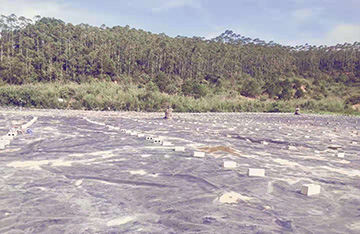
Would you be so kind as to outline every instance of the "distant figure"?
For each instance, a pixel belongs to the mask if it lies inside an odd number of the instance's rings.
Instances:
[[[169,106],[165,111],[165,117],[163,118],[168,119],[172,119],[173,115],[172,116],[173,109]]]
[[[295,110],[295,115],[300,115],[300,108],[297,106]]]

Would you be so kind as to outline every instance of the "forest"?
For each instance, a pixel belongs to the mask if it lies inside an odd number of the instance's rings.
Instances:
[[[229,29],[214,39],[199,37],[170,37],[164,34],[156,34],[127,26],[108,27],[104,25],[97,27],[86,24],[73,25],[58,19],[36,16],[33,20],[13,15],[0,17],[0,105],[21,106],[43,108],[68,108],[79,109],[157,111],[171,104],[176,111],[291,111],[296,104],[309,111],[322,112],[358,113],[360,100],[360,42],[348,43],[331,46],[317,46],[311,45],[287,46],[239,35]]]

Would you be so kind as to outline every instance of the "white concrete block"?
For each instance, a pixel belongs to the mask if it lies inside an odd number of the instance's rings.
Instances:
[[[10,140],[8,139],[2,139],[1,141],[0,139],[0,144],[5,146],[10,144]]]
[[[224,161],[223,165],[225,169],[226,168],[236,168],[237,167],[237,163],[233,161]]]
[[[265,141],[262,141],[263,146],[264,145],[268,145],[269,143]]]
[[[185,147],[177,146],[173,149],[177,152],[184,152],[185,151]]]
[[[5,145],[0,143],[0,149],[5,149]]]
[[[320,187],[321,189],[320,185],[312,184],[306,184],[304,185],[303,185],[301,189],[301,193],[307,196],[317,195],[320,194]]]
[[[163,141],[162,144],[164,146],[170,146],[173,144],[171,142],[167,141]]]
[[[338,153],[337,156],[339,158],[344,158],[345,157],[345,153],[341,152],[342,153]]]
[[[145,136],[145,134],[139,134],[141,133],[137,134],[137,137],[140,138],[144,138]]]
[[[5,135],[0,138],[3,140],[11,140],[15,137],[11,136]]]
[[[289,151],[290,150],[294,150],[294,151],[298,149],[294,146],[288,146]]]
[[[130,135],[133,136],[137,136],[139,134],[136,132],[131,132]]]
[[[248,171],[248,176],[255,176],[264,177],[265,175],[265,169],[261,169],[249,168]]]
[[[194,151],[193,156],[196,157],[205,157],[205,152]]]
[[[130,130],[126,130],[125,133],[129,135],[133,132]]]
[[[304,136],[304,138],[310,138],[310,136],[306,136],[308,135]]]

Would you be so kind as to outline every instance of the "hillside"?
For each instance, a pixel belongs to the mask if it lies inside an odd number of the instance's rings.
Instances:
[[[360,102],[360,42],[331,46],[314,46],[308,45],[292,47],[245,37],[228,30],[210,41],[199,37],[188,38],[179,36],[174,38],[161,34],[156,34],[127,27],[95,27],[85,24],[73,25],[57,19],[37,17],[35,23],[25,17],[3,16],[0,21],[1,32],[0,43],[0,105],[11,105],[65,108],[54,101],[48,106],[36,99],[31,92],[43,92],[53,86],[51,99],[64,98],[69,108],[103,109],[158,110],[168,101],[176,108],[176,100],[180,99],[197,103],[202,98],[217,100],[220,95],[224,100],[237,99],[249,101],[243,97],[254,99],[258,102],[284,103],[299,104],[306,109],[305,102],[309,106],[314,105],[323,100],[335,100],[341,103],[343,111]],[[93,88],[103,82],[109,82],[116,95],[120,92],[130,93],[137,100],[146,102],[147,95],[153,97],[158,106],[150,108],[136,107],[126,103],[119,106],[112,106],[103,101],[105,97],[101,91],[106,84],[98,88]],[[184,111],[238,111],[242,108],[211,109],[185,108]],[[84,105],[84,95],[92,95],[93,102],[98,102],[101,98],[101,105]],[[94,87],[86,90],[80,91],[82,87]],[[339,111],[325,108],[321,111]],[[270,108],[261,111],[277,111]],[[136,96],[138,92],[143,96]],[[161,95],[161,102],[157,101]]]

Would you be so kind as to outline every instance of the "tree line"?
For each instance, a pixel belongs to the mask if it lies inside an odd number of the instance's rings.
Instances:
[[[85,24],[74,25],[58,19],[36,16],[33,20],[13,15],[0,17],[0,83],[19,85],[42,82],[74,82],[81,83],[95,81],[112,81],[120,85],[133,84],[171,94],[180,94],[198,96],[205,96],[209,91],[220,92],[230,89],[250,97],[266,93],[271,97],[287,99],[304,95],[301,82],[294,83],[290,78],[296,77],[300,80],[310,80],[315,86],[324,87],[330,83],[338,83],[351,87],[360,83],[360,42],[340,44],[332,46],[312,46],[307,44],[300,46],[285,46],[272,42],[267,42],[238,35],[229,30],[211,40],[199,37],[170,37],[164,34],[155,34],[143,30],[117,26],[113,27],[102,26],[96,27]],[[296,89],[292,94],[290,89]]]

